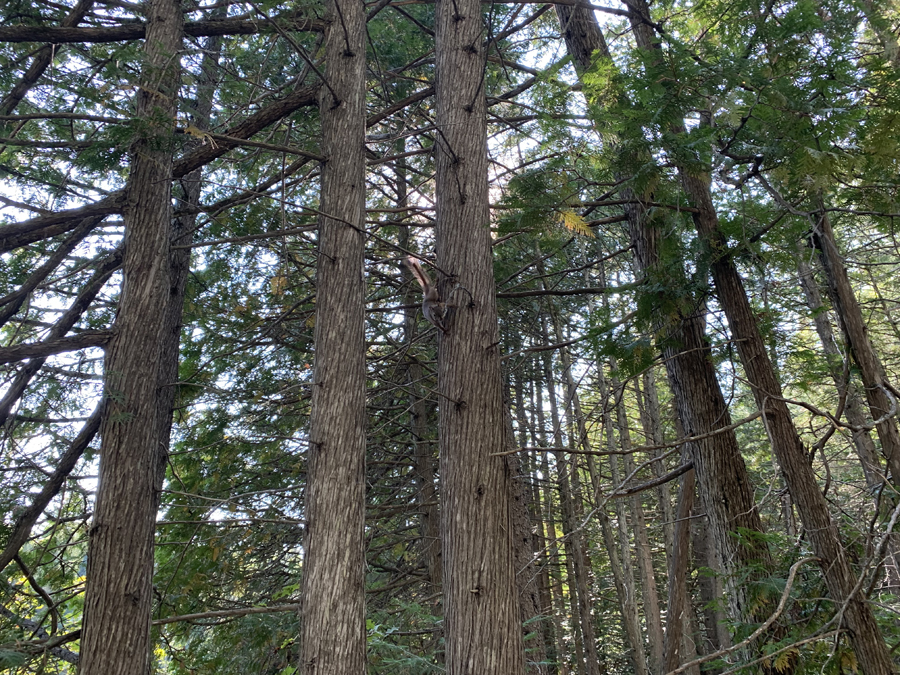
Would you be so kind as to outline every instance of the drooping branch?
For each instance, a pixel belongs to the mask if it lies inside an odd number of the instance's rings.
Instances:
[[[174,164],[173,178],[178,179],[220,157],[239,144],[239,140],[247,139],[272,124],[301,108],[317,105],[318,84],[295,91],[282,99],[273,103],[230,128],[221,138],[229,137],[234,140],[222,140],[213,145],[202,146],[190,153]],[[72,230],[77,226],[80,219],[119,213],[124,205],[124,190],[119,190],[96,202],[77,208],[37,217],[0,227],[0,254],[42,239]]]

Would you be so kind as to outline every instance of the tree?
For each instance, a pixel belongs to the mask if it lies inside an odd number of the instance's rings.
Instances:
[[[436,266],[443,278],[439,282],[443,301],[450,306],[449,327],[438,336],[438,382],[440,394],[441,528],[444,569],[444,605],[447,672],[453,675],[470,672],[510,675],[524,672],[524,653],[514,580],[515,576],[507,466],[500,454],[508,447],[498,346],[499,339],[489,228],[485,96],[482,73],[485,61],[481,8],[478,0],[442,1],[436,5],[435,51],[436,59]]]
[[[105,408],[103,356],[127,353],[146,376],[124,382],[141,390],[149,445],[132,443],[144,467],[114,476],[145,481],[127,505],[142,510],[133,531],[154,542],[152,558],[118,558],[153,576],[140,623],[128,611],[137,661],[167,675],[293,672],[308,667],[388,675],[430,675],[467,669],[571,675],[646,670],[796,672],[871,671],[871,646],[899,641],[891,544],[900,516],[875,423],[893,425],[890,384],[900,371],[900,325],[893,316],[900,248],[894,235],[897,187],[895,11],[882,3],[713,1],[634,7],[459,3],[279,4],[225,2],[181,6],[184,33],[167,62],[182,78],[157,115],[134,119],[136,99],[160,95],[144,52],[164,52],[142,4],[77,0],[11,0],[0,4],[0,542],[0,671],[72,673],[98,642],[96,609],[118,611],[83,584],[91,518],[111,512],[96,496],[100,448],[135,419]],[[841,342],[840,309],[815,245],[828,220],[834,255],[878,361],[888,403],[853,406],[851,383],[866,383],[853,341]],[[422,319],[420,292],[402,261],[413,255],[437,282],[448,309],[441,329]],[[156,263],[158,291],[129,345],[120,330],[135,313],[135,273]],[[132,209],[140,163],[149,156],[158,211]],[[124,249],[137,221],[160,236],[139,260]],[[770,433],[787,425],[793,450],[774,452]],[[868,611],[881,637],[859,639],[860,611]],[[846,563],[823,568],[812,563],[837,551]]]
[[[366,389],[364,315],[364,255],[365,165],[364,161],[365,105],[365,16],[361,2],[334,0],[328,7],[325,41],[327,68],[320,96],[324,156],[320,207],[315,344],[316,352],[309,436],[308,479],[306,494],[306,554],[303,567],[303,597],[301,647],[301,671],[306,673],[335,672],[362,673],[365,669],[364,509],[365,503]]]
[[[173,149],[170,141],[181,71],[177,56],[181,45],[183,16],[178,0],[152,0],[146,4],[148,22],[140,87],[136,101],[136,118],[146,125],[145,135],[134,144],[124,211],[125,233],[122,299],[107,356],[104,377],[106,404],[101,425],[102,440],[99,481],[88,554],[81,673],[98,673],[150,672],[150,628],[155,524],[161,486],[159,466],[163,465],[168,426],[160,421],[171,416],[162,385],[169,373],[163,370],[171,278],[169,251],[172,235],[171,189]],[[180,313],[180,297],[176,297],[175,310]]]
[[[699,489],[716,545],[716,557],[725,575],[733,617],[738,620],[753,621],[745,587],[739,580],[749,569],[767,564],[768,553],[758,538],[751,537],[763,529],[752,495],[752,486],[733,431],[727,405],[718,382],[705,330],[704,304],[686,290],[688,283],[681,261],[665,259],[663,248],[666,229],[673,226],[664,216],[652,212],[647,203],[655,200],[652,191],[638,187],[623,189],[636,270],[649,290],[640,301],[649,315],[674,397],[679,420],[685,435],[693,440],[687,444],[687,454],[697,474]],[[590,73],[610,63],[610,53],[595,16],[584,9],[558,5],[557,12],[569,50],[583,79],[590,81]],[[622,148],[621,161],[625,166],[636,167],[649,162],[649,151],[638,129],[631,129],[632,136],[619,139],[613,134],[605,134],[604,141],[611,146]],[[752,536],[739,539],[734,535],[739,531]],[[605,111],[597,110],[594,114],[600,120]],[[620,170],[621,180],[629,180],[629,176]]]

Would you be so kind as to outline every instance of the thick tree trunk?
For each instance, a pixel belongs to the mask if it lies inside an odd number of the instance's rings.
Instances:
[[[792,420],[741,279],[721,232],[710,189],[711,181],[709,174],[676,162],[683,188],[695,210],[692,216],[700,238],[707,248],[717,295],[725,313],[757,405],[762,413],[771,444],[820,564],[830,593],[850,630],[851,642],[862,669],[869,675],[880,675],[894,672],[885,643],[870,607],[855,587],[856,579],[838,533]],[[659,48],[648,35],[650,13],[646,0],[634,0],[630,8],[634,14],[632,23],[639,48],[647,50]]]
[[[797,433],[767,353],[743,284],[718,226],[718,218],[711,198],[709,177],[681,168],[682,183],[696,211],[694,215],[695,224],[712,257],[711,268],[718,297],[728,319],[744,369],[758,407],[762,411],[771,444],[814,550],[819,560],[830,593],[837,607],[843,608],[843,617],[850,630],[851,642],[862,669],[869,675],[886,675],[894,672],[885,643],[870,607],[859,590],[855,591],[856,581],[848,556],[841,544],[839,534],[806,456],[802,441]]]
[[[515,586],[507,467],[502,457],[491,456],[508,448],[500,366],[499,339],[491,249],[487,173],[486,108],[483,75],[485,56],[480,0],[439,0],[436,6],[436,250],[443,300],[452,305],[446,333],[439,331],[440,458],[442,514],[452,514],[442,519],[446,656],[447,674],[518,675],[524,672],[524,653]]]
[[[105,387],[108,401],[101,425],[102,438],[98,490],[90,535],[80,672],[84,675],[149,672],[154,532],[159,498],[158,471],[161,449],[169,439],[162,438],[160,378],[171,284],[169,250],[172,227],[171,190],[173,151],[171,143],[179,83],[183,15],[178,0],[152,0],[146,4],[147,30],[141,79],[144,85],[138,89],[136,117],[147,122],[149,133],[135,144],[131,171],[126,189],[124,280],[115,333],[107,352]]]
[[[705,629],[705,639],[699,651],[704,654],[713,653],[729,647],[732,643],[726,615],[722,608],[721,600],[724,590],[724,585],[719,574],[718,557],[710,544],[712,538],[704,520],[697,518],[699,510],[695,504],[692,514],[693,518],[690,522],[692,541],[693,564],[696,570],[709,569],[714,573],[701,573],[697,580],[703,624]]]
[[[320,91],[324,162],[319,225],[315,338],[316,353],[309,438],[309,463],[306,496],[306,553],[303,569],[303,606],[301,620],[301,672],[306,674],[343,673],[357,675],[365,672],[366,653],[364,575],[365,440],[366,434],[364,300],[365,118],[365,17],[363,4],[352,0],[330,0],[326,4],[328,23],[325,39],[326,84]]]

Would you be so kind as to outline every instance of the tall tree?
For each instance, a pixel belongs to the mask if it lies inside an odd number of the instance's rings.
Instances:
[[[696,156],[688,160],[683,151],[668,147],[672,151],[684,191],[695,210],[691,214],[699,236],[705,246],[717,295],[727,317],[745,371],[758,407],[764,418],[769,439],[820,563],[827,586],[850,629],[850,636],[856,656],[866,673],[887,674],[895,672],[886,646],[869,604],[856,590],[856,578],[834,522],[817,482],[792,419],[743,283],[721,229],[711,191],[711,176]],[[631,20],[637,44],[655,59],[660,45],[652,38],[650,13],[646,0],[634,0]],[[675,124],[669,131],[676,134],[685,132],[683,125]]]
[[[140,85],[136,97],[136,118],[144,125],[143,136],[134,143],[124,209],[125,233],[124,276],[119,310],[107,356],[104,379],[105,395],[108,399],[101,425],[102,438],[99,479],[89,548],[80,672],[89,675],[105,673],[149,673],[154,533],[161,486],[158,482],[160,456],[168,442],[168,425],[160,424],[160,417],[169,415],[169,406],[160,386],[167,373],[162,372],[171,283],[169,252],[172,229],[171,187],[173,160],[173,135],[179,86],[183,16],[179,0],[149,0],[145,4],[147,25]]]
[[[309,464],[305,506],[307,538],[303,570],[301,633],[301,673],[362,673],[365,669],[365,564],[364,551],[366,402],[364,274],[365,158],[365,17],[363,4],[355,0],[330,0],[327,4],[327,26],[325,36],[326,74],[320,97],[323,151],[326,158],[322,170],[316,288],[315,363],[309,437]]]
[[[436,6],[435,58],[436,130],[436,256],[442,299],[450,306],[445,329],[438,332],[438,380],[440,395],[440,455],[446,658],[447,674],[514,675],[524,673],[524,651],[517,602],[507,466],[500,454],[508,447],[499,352],[499,335],[492,261],[488,193],[485,80],[486,52],[481,4],[476,0],[440,0]]]
[[[746,586],[737,582],[745,571],[767,561],[768,553],[759,540],[734,537],[735,531],[762,532],[762,525],[753,500],[752,485],[733,430],[729,429],[731,419],[711,358],[710,344],[705,335],[705,306],[685,290],[687,282],[681,261],[666,260],[661,249],[669,224],[665,216],[648,208],[647,203],[654,201],[651,193],[642,194],[629,187],[624,190],[629,229],[636,270],[650,290],[642,300],[648,307],[680,422],[686,436],[696,439],[688,443],[688,454],[695,467],[700,494],[710,524],[718,561],[728,585],[728,599],[734,619],[752,620]],[[593,12],[583,8],[557,5],[556,9],[569,51],[582,77],[600,65],[598,58],[609,62],[610,52]],[[618,139],[605,133],[604,142],[623,147],[623,164],[636,168],[647,161],[648,151],[637,129],[630,129],[631,137]]]
[[[895,490],[900,488],[900,431],[897,424],[897,391],[886,378],[882,363],[869,338],[865,320],[855,293],[850,283],[836,239],[829,215],[819,198],[819,211],[813,217],[812,239],[819,253],[827,282],[827,288],[851,353],[860,373],[865,393]]]

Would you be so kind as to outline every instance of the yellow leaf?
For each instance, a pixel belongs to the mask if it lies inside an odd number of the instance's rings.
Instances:
[[[559,222],[565,227],[574,233],[593,238],[596,236],[584,218],[577,214],[572,209],[565,209],[558,214]]]
[[[212,148],[217,148],[215,141],[209,133],[203,131],[197,127],[189,124],[184,129],[184,133],[192,136],[201,140],[204,145],[208,142]]]
[[[799,656],[799,651],[795,648],[790,648],[780,653],[776,658],[773,665],[775,670],[780,673],[789,672],[793,669]]]
[[[278,274],[271,278],[270,286],[272,294],[277,298],[281,297],[287,287],[288,281],[287,277],[282,274]]]

